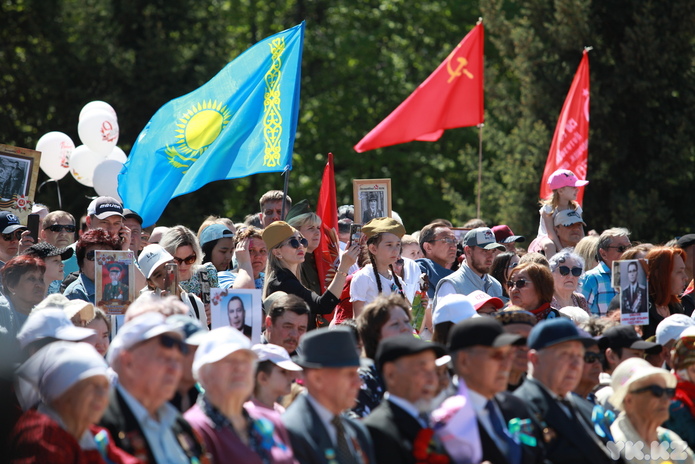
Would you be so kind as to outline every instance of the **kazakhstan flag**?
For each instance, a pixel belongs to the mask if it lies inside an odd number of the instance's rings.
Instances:
[[[192,92],[169,102],[159,109],[140,134],[118,178],[118,191],[126,207],[139,213],[144,221],[143,226],[149,226],[158,220],[171,198],[192,192],[213,181],[243,177],[256,173],[284,171],[291,168],[293,147],[298,116],[304,27],[303,22],[297,26],[269,37],[251,47],[226,66],[206,84]]]

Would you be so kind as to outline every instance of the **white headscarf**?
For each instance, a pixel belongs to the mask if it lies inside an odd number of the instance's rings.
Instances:
[[[101,355],[96,351],[92,345],[83,342],[77,343],[62,341],[56,341],[45,346],[37,352],[18,368],[17,373],[20,383],[32,387],[44,403],[49,404],[63,394],[70,388],[80,381],[93,376],[101,375],[107,377],[107,364]]]

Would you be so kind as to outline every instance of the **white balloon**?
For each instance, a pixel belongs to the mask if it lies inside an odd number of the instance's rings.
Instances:
[[[93,178],[94,187],[97,193],[102,196],[109,196],[121,201],[117,191],[118,183],[118,176],[123,166],[123,163],[117,160],[111,159],[106,159],[95,167]]]
[[[78,125],[78,133],[81,141],[93,151],[104,156],[106,156],[112,152],[118,141],[119,133],[119,128],[116,116],[105,110],[98,110],[96,109],[86,114],[80,121]]]
[[[69,171],[69,166],[68,161],[70,156],[75,148],[74,143],[69,136],[61,132],[54,131],[43,135],[37,143],[36,150],[41,152],[40,167],[51,179],[56,181],[62,179]]]
[[[127,157],[124,151],[120,148],[116,146],[113,150],[107,157],[108,160],[117,160],[124,164],[127,160]]]
[[[105,156],[96,153],[91,150],[85,145],[82,145],[75,148],[70,159],[70,172],[75,179],[82,184],[89,187],[93,187],[93,178],[94,172],[98,164],[105,160]]]
[[[113,107],[109,104],[103,101],[92,101],[85,105],[82,109],[79,115],[79,122],[83,119],[86,114],[94,110],[104,110],[110,113],[117,119],[117,115]]]

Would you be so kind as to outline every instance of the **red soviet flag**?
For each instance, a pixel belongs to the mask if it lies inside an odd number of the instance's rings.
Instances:
[[[588,50],[585,50],[562,109],[555,131],[546,163],[541,184],[540,198],[548,198],[552,193],[547,183],[549,176],[558,169],[569,169],[581,180],[586,180],[588,153],[589,111],[589,71]],[[577,203],[582,203],[584,190],[580,188],[577,197]]]
[[[484,120],[483,91],[483,59],[484,29],[481,21],[474,28],[428,78],[402,103],[385,119],[371,131],[354,147],[356,151],[360,152],[416,140],[421,141],[437,141],[446,129],[482,124]]]
[[[317,204],[317,215],[322,219],[321,230],[321,241],[314,254],[319,280],[323,291],[325,291],[335,275],[337,262],[339,255],[338,230],[338,219],[335,180],[334,174],[333,155],[329,152],[327,161],[324,171]],[[330,315],[324,315],[330,321]]]

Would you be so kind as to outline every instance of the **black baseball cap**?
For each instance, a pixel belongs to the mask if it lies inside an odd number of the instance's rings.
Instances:
[[[599,346],[602,351],[604,351],[608,348],[626,348],[642,350],[652,349],[656,347],[662,347],[659,344],[642,340],[632,327],[627,325],[619,325],[608,329],[604,332],[600,341],[599,342]]]
[[[21,224],[17,216],[10,212],[6,211],[2,211],[0,214],[0,233],[4,234],[8,234],[20,229],[27,229],[27,227]]]
[[[502,324],[494,318],[486,317],[472,318],[460,322],[453,326],[450,332],[448,342],[448,348],[450,352],[475,346],[500,347],[521,343],[525,340],[523,336],[505,332]]]
[[[40,257],[42,259],[55,256],[60,256],[62,260],[67,260],[73,255],[74,251],[73,249],[68,247],[62,248],[58,248],[47,242],[39,242],[29,247],[23,254]]]

